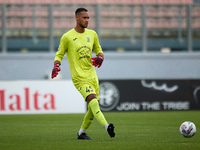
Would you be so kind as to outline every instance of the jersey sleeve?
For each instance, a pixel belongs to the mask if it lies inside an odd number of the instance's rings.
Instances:
[[[64,56],[67,51],[67,39],[65,35],[65,33],[61,38],[59,46],[55,56],[54,62],[55,61],[57,60],[61,62]]]
[[[102,49],[99,43],[99,39],[97,34],[98,33],[94,32],[95,36],[94,34],[94,42],[93,49],[96,55],[100,54],[98,53],[103,53]]]

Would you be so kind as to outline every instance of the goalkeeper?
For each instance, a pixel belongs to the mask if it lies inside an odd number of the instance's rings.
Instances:
[[[94,66],[100,68],[104,59],[104,55],[99,43],[98,37],[95,31],[86,29],[88,25],[89,19],[88,10],[84,8],[78,8],[75,13],[76,22],[76,26],[62,36],[60,42],[58,50],[56,53],[54,61],[54,67],[52,71],[52,78],[56,77],[58,73],[61,69],[59,67],[63,58],[66,53],[70,66],[70,70],[73,83],[76,88],[82,95],[88,105],[88,110],[85,115],[83,122],[77,136],[78,139],[82,139],[91,140],[90,136],[87,136],[86,131],[92,122],[95,117],[101,125],[106,129],[111,138],[115,137],[114,126],[112,123],[108,124],[103,114],[100,109],[98,101],[99,99],[99,83],[96,72]],[[91,59],[93,49],[97,57],[92,57]]]

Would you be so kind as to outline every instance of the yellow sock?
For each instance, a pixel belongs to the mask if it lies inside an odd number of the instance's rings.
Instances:
[[[107,124],[108,124],[104,116],[99,107],[99,104],[97,99],[94,99],[90,101],[89,104],[89,105],[94,116],[101,125],[104,126]]]
[[[87,113],[86,113],[84,118],[83,121],[81,128],[84,130],[88,130],[87,129],[90,125],[92,122],[94,118],[94,116],[91,109],[89,105],[88,104],[88,109]]]

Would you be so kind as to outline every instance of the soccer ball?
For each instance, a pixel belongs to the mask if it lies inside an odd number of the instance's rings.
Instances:
[[[180,127],[180,132],[182,136],[189,138],[195,135],[196,131],[196,127],[194,123],[189,121],[186,121],[182,123]]]

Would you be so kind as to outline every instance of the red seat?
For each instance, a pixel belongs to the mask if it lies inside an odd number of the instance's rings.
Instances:
[[[36,28],[41,28],[45,29],[49,27],[48,22],[47,20],[39,19],[37,19],[36,22]]]
[[[100,27],[110,29],[114,28],[121,29],[130,28],[131,26],[129,18],[130,18],[130,8],[129,5],[123,5],[119,6],[113,5],[106,5],[109,3],[124,3],[128,4],[130,3],[135,4],[150,3],[154,4],[161,3],[170,3],[173,5],[161,5],[157,7],[149,5],[147,5],[146,13],[147,23],[147,28],[178,28],[178,24],[179,6],[172,4],[177,3],[192,3],[192,0],[123,0],[125,1],[117,0],[85,0],[84,2],[93,4],[96,3],[100,3],[107,4],[101,6],[101,10],[100,14],[101,18]],[[12,18],[7,20],[7,28],[32,28],[32,17],[33,13],[32,10],[32,5],[23,5],[23,3],[47,3],[42,5],[36,5],[36,28],[49,28],[48,20],[49,12],[47,4],[52,3],[56,4],[59,3],[82,3],[82,0],[29,0],[30,1],[22,0],[1,0],[1,2],[18,3],[17,5],[9,5],[6,12],[8,18]],[[67,6],[69,5],[55,5],[53,16],[54,16],[53,23],[54,28],[72,28],[75,26],[74,11],[69,8],[73,5]],[[138,5],[133,5],[133,9],[134,11],[132,15],[134,15],[134,28],[141,28],[142,7]],[[89,28],[95,28],[96,25],[95,20],[95,9],[92,5],[88,5],[89,14],[91,18],[89,24]],[[183,6],[182,9],[182,27],[186,28],[187,7]],[[193,6],[192,17],[194,18],[200,18],[200,6]],[[192,22],[192,26],[196,28],[199,27],[199,23],[198,19]],[[18,6],[20,2],[20,8]],[[151,18],[153,20],[147,20]]]
[[[178,3],[178,4],[182,3],[186,4],[184,3],[193,3],[193,0],[122,0],[124,1],[120,0],[84,0],[84,3],[88,3],[92,4],[97,3],[136,3],[140,4],[145,3],[164,3],[168,4],[171,3],[171,4]],[[83,1],[81,0],[41,0],[43,1],[39,0],[28,0],[30,1],[22,0],[1,0],[2,3],[42,3],[40,2],[44,3],[48,3],[46,4],[51,3],[83,3]]]
[[[6,25],[7,28],[22,28],[22,22],[19,20],[13,19],[9,19],[11,20],[7,20]]]
[[[71,28],[75,27],[75,21],[65,20],[56,20],[55,22],[54,20],[54,24],[53,27],[56,28]]]
[[[24,20],[22,24],[22,27],[25,28],[33,28],[33,24],[32,20],[28,19],[26,20]]]

